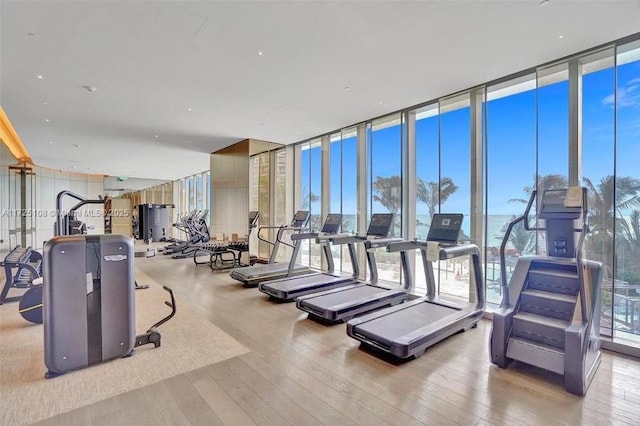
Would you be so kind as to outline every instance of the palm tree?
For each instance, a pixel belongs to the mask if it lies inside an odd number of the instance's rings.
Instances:
[[[426,204],[430,219],[436,212],[438,206],[444,204],[448,198],[458,190],[458,186],[448,177],[442,177],[439,182],[430,181],[425,183],[421,178],[417,178],[416,187],[416,199]]]
[[[623,214],[625,210],[640,206],[640,179],[625,177],[615,178],[611,174],[602,178],[596,186],[589,178],[583,178],[584,185],[587,189],[589,220],[591,227],[587,249],[589,254],[605,264],[610,273],[613,269],[613,258],[612,251],[614,230],[614,217],[618,216],[616,222],[619,226],[620,234],[624,238],[632,236],[629,231],[633,229],[625,220]]]
[[[373,200],[378,202],[390,212],[395,214],[393,229],[400,228],[400,218],[398,214],[401,208],[402,200],[401,196],[402,184],[400,176],[396,175],[388,177],[377,176],[373,184],[373,189],[375,193],[373,196]]]
[[[524,223],[520,222],[513,227],[512,232],[509,237],[509,241],[520,256],[521,255],[531,253],[535,251],[535,234],[529,231],[524,228]],[[513,221],[517,216],[512,216]]]
[[[622,259],[621,263],[622,269],[620,279],[636,282],[640,281],[640,265],[637,263],[640,258],[640,210],[633,210],[627,220],[621,219],[619,228],[621,237],[616,242],[617,252],[625,254]]]
[[[397,175],[388,177],[377,176],[373,184],[373,188],[376,194],[374,194],[373,199],[378,202],[388,210],[389,212],[397,214],[400,210],[401,206],[401,196],[402,184],[400,176]]]

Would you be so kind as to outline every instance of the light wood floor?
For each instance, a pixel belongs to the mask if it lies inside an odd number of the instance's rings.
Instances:
[[[522,365],[502,370],[490,364],[488,357],[489,322],[483,321],[478,328],[452,337],[428,350],[420,359],[397,365],[382,360],[359,348],[357,342],[346,335],[344,325],[325,326],[309,320],[291,304],[272,303],[256,289],[246,289],[223,272],[214,273],[204,266],[195,267],[190,259],[180,260],[157,257],[135,261],[151,278],[174,288],[179,303],[187,303],[195,307],[202,315],[250,349],[250,353],[193,371],[44,421],[42,425],[207,424],[249,425],[254,424],[329,425],[372,424],[494,425],[553,424],[640,424],[640,361],[607,352],[587,396],[582,398],[566,393],[560,379]]]

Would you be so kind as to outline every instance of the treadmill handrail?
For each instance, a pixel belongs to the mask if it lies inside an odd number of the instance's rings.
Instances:
[[[299,233],[293,234],[289,237],[294,241],[305,240],[315,239],[319,236],[318,232],[301,232]]]
[[[366,250],[379,248],[388,246],[390,244],[405,241],[399,237],[389,237],[387,238],[382,238],[368,239],[364,241]]]

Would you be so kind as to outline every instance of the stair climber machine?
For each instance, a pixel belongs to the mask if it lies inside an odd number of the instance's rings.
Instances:
[[[427,348],[459,332],[474,328],[483,315],[485,302],[484,283],[480,261],[480,252],[478,246],[471,244],[457,244],[463,218],[462,214],[434,214],[426,242],[416,241],[409,241],[390,244],[387,249],[391,252],[401,252],[418,249],[421,251],[425,273],[427,292],[425,297],[417,298],[354,318],[347,322],[347,334],[368,347],[400,359],[419,358]],[[471,283],[470,293],[475,293],[475,301],[466,301],[453,298],[444,298],[437,295],[432,261],[452,259],[468,255],[470,259]],[[403,268],[406,279],[412,280],[410,268],[406,265],[407,257],[402,255]]]
[[[235,269],[230,273],[231,277],[243,283],[243,287],[256,287],[260,282],[283,277],[303,274],[310,271],[310,267],[294,263],[296,259],[293,256],[290,262],[275,262],[280,246],[283,245],[293,248],[296,254],[295,247],[298,241],[292,240],[293,244],[283,241],[283,237],[288,231],[293,235],[306,231],[305,227],[309,219],[310,215],[309,211],[300,210],[296,212],[290,224],[278,226],[259,226],[257,235],[258,239],[272,246],[272,250],[267,264],[254,265]],[[275,241],[271,241],[262,235],[262,231],[272,229],[277,230]]]
[[[289,291],[289,297],[296,297],[296,304],[299,309],[309,313],[310,318],[331,323],[348,320],[357,314],[400,302],[407,293],[406,288],[401,289],[378,283],[377,265],[374,252],[376,248],[383,247],[393,242],[401,241],[401,238],[388,237],[392,230],[394,221],[394,214],[373,214],[366,236],[339,236],[331,239],[333,244],[348,244],[354,273],[349,277],[337,277],[330,275],[319,276],[314,285],[309,284]],[[371,276],[368,282],[358,281],[359,272],[356,258],[353,247],[354,243],[362,243],[365,247],[367,260]]]
[[[504,369],[514,360],[529,364],[563,376],[566,390],[580,396],[585,394],[600,362],[600,288],[602,276],[601,263],[583,259],[581,253],[585,235],[588,231],[587,218],[587,193],[585,188],[572,187],[567,189],[545,190],[538,202],[538,219],[544,221],[545,227],[529,227],[529,214],[537,194],[536,190],[532,193],[524,213],[509,224],[500,249],[502,289],[503,298],[500,307],[494,312],[490,346],[491,362]],[[505,264],[505,249],[513,227],[524,220],[525,230],[545,232],[546,256],[523,256],[519,258],[511,277],[507,284]],[[576,229],[575,221],[581,221],[581,227]]]

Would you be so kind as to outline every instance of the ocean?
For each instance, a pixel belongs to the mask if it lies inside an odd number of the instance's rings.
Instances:
[[[489,215],[487,218],[487,246],[492,247],[492,246],[499,247],[501,243],[504,234],[503,230],[511,219],[513,215]],[[416,238],[420,240],[426,238],[428,232],[430,219],[429,215],[417,215]],[[356,215],[345,214],[343,217],[343,232],[353,232],[356,221]],[[462,229],[465,234],[469,236],[470,230],[470,225],[468,216],[465,216]]]

